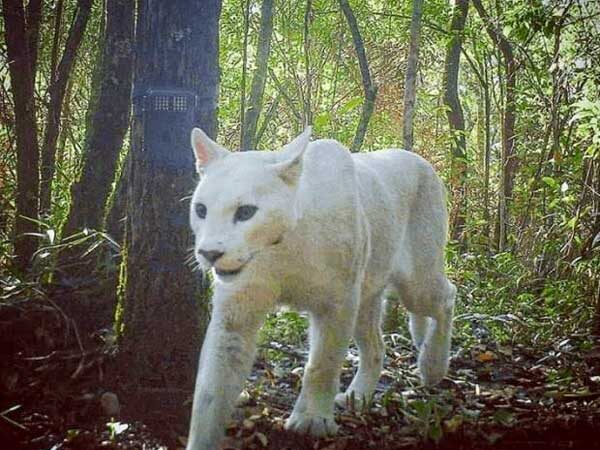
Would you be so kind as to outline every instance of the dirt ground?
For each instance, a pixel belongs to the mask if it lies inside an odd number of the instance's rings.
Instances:
[[[306,350],[275,342],[264,342],[245,392],[245,402],[237,411],[228,429],[222,449],[320,449],[324,450],[379,449],[600,449],[600,350],[592,348],[581,349],[584,336],[568,336],[546,348],[536,348],[525,343],[503,346],[482,340],[454,350],[449,375],[440,386],[428,390],[419,386],[413,351],[405,336],[386,335],[387,350],[385,368],[374,403],[364,411],[338,411],[339,435],[331,439],[317,440],[285,432],[282,427],[299,390]],[[111,390],[110,374],[116,360],[113,338],[110,330],[100,330],[81,336],[76,324],[49,300],[0,304],[0,448],[8,450],[177,449],[184,447],[192,392],[143,392],[144,396],[168,397],[177,403],[182,413],[179,418],[161,416],[159,407],[153,414],[138,410],[134,416],[126,412],[136,410],[136,404],[125,404]],[[341,383],[348,384],[357,363],[356,350],[350,349]]]

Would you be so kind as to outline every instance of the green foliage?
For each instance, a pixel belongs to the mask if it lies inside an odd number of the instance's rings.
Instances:
[[[425,441],[431,441],[437,444],[443,436],[443,419],[447,416],[451,409],[443,399],[439,399],[435,396],[430,396],[426,399],[420,399],[411,401],[407,403],[402,411],[410,427]]]
[[[38,248],[33,257],[33,262],[30,277],[43,284],[52,282],[55,273],[66,267],[59,260],[59,256],[64,253],[68,253],[74,256],[67,263],[77,265],[88,257],[93,256],[96,262],[95,267],[97,275],[113,272],[116,268],[113,257],[120,252],[120,245],[116,242],[106,232],[89,229],[84,229],[69,236],[60,237],[50,223],[51,222],[30,219],[39,225],[40,232],[28,234],[38,239]]]
[[[594,101],[584,98],[573,105],[574,113],[571,120],[575,127],[575,131],[580,143],[583,147],[585,158],[600,159],[600,99]]]
[[[528,263],[510,253],[501,253],[490,257],[472,254],[452,254],[449,264],[450,277],[460,286],[456,310],[455,326],[456,332],[455,336],[462,345],[469,346],[479,338],[473,329],[482,329],[490,335],[485,338],[499,344],[511,344],[526,342],[541,346],[545,346],[556,340],[557,336],[566,336],[575,335],[591,327],[594,313],[594,302],[583,302],[589,285],[581,282],[586,275],[564,279],[556,279],[540,276],[536,266],[545,263],[539,259]],[[586,267],[590,262],[582,263]]]
[[[283,311],[269,315],[259,334],[259,344],[268,347],[268,344],[273,341],[278,343],[282,343],[293,346],[295,348],[305,346],[307,334],[307,321],[306,317],[295,312],[289,312]],[[275,360],[279,359],[282,355],[277,349],[267,348],[267,354],[269,358]]]

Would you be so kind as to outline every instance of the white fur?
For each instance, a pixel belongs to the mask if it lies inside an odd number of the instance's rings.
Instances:
[[[353,155],[335,140],[320,140],[309,143],[310,129],[279,152],[251,152],[229,153],[195,129],[192,140],[202,178],[193,196],[190,218],[196,241],[196,250],[216,250],[224,253],[213,265],[220,271],[242,271],[235,275],[216,276],[212,317],[201,353],[187,450],[215,449],[254,360],[256,334],[267,313],[283,305],[310,313],[310,353],[304,376],[302,390],[285,428],[319,437],[335,434],[334,401],[343,407],[350,397],[358,401],[372,397],[382,366],[384,352],[380,326],[383,291],[398,296],[410,313],[410,330],[419,353],[418,363],[424,384],[431,385],[443,379],[448,367],[453,308],[456,289],[444,276],[444,250],[447,228],[444,188],[430,165],[418,155],[397,149]],[[347,392],[338,395],[340,368],[351,336],[359,347],[361,364]],[[248,203],[259,208],[251,220],[234,222],[235,208]],[[194,211],[196,202],[206,204],[206,219],[199,219]],[[208,261],[197,253],[198,260],[204,269],[210,269]]]

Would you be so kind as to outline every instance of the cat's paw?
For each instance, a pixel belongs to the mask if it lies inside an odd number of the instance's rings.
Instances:
[[[303,413],[292,413],[285,423],[285,429],[291,431],[302,434],[308,434],[317,438],[321,438],[335,435],[339,427],[336,423],[333,417],[325,417]]]
[[[433,356],[426,352],[422,352],[419,356],[418,361],[418,365],[423,385],[428,386],[434,386],[440,382],[445,376],[448,370],[448,360],[447,356],[441,356],[437,355]]]

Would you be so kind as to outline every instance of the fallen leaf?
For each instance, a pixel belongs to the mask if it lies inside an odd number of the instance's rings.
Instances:
[[[489,362],[497,359],[497,356],[492,352],[488,350],[484,352],[477,355],[476,359],[481,362]]]

